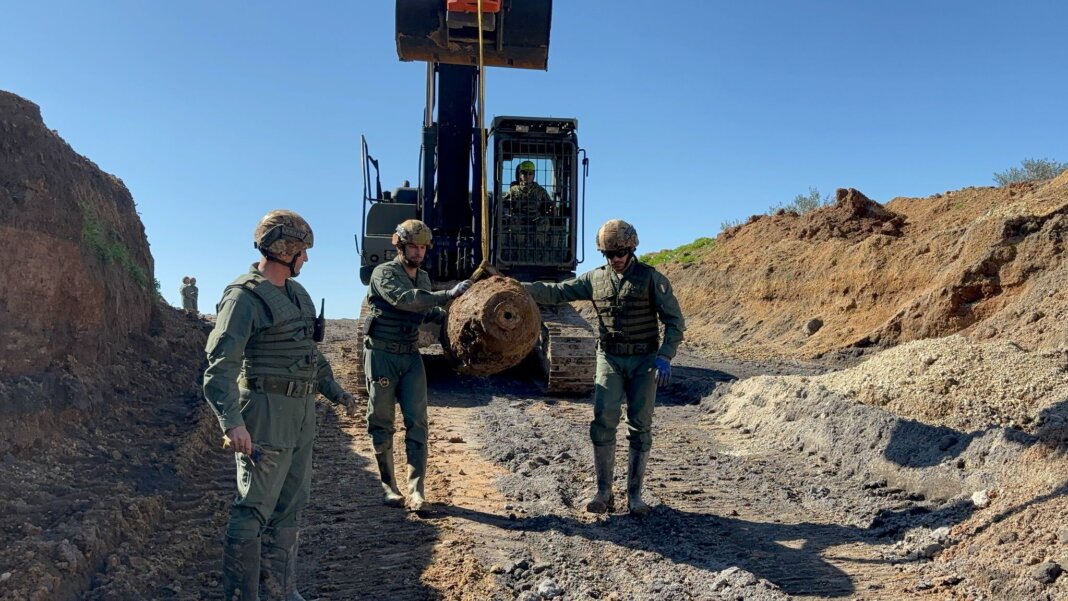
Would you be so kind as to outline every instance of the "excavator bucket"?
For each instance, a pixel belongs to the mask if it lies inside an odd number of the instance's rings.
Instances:
[[[461,2],[446,0],[396,0],[396,36],[399,59],[406,61],[420,61],[462,65],[478,65],[478,35],[477,10],[471,11],[472,0]],[[493,2],[483,0],[483,53],[485,66],[509,67],[547,70],[552,6],[551,0],[509,0]]]

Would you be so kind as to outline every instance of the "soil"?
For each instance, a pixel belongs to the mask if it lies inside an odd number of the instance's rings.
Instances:
[[[583,511],[594,484],[588,429],[591,399],[550,395],[526,365],[489,378],[456,375],[439,349],[425,356],[431,383],[428,509],[415,514],[382,505],[366,422],[320,399],[312,500],[305,512],[297,574],[306,599],[667,599],[879,599],[1068,600],[1068,418],[1062,233],[1068,174],[1050,182],[966,190],[879,206],[853,189],[840,192],[837,204],[804,216],[781,214],[756,219],[721,236],[711,254],[667,268],[690,324],[670,385],[659,393],[645,494],[654,511],[644,519],[618,511],[601,517]],[[4,342],[0,392],[0,600],[220,599],[221,538],[234,488],[232,455],[221,449],[217,422],[201,396],[199,384],[210,317],[182,313],[139,291],[125,262],[104,259],[82,233],[86,217],[45,219],[82,206],[151,278],[152,263],[134,207],[117,178],[101,173],[44,127],[33,103],[0,93],[0,226],[47,240],[58,261],[37,262],[0,295]],[[343,386],[355,390],[356,320],[331,320],[322,347]],[[71,270],[112,297],[88,296],[86,314],[51,282]],[[619,508],[625,505],[626,440],[621,428],[614,490]],[[30,194],[37,180],[65,193]],[[13,306],[27,312],[24,320],[9,319]],[[397,466],[405,462],[399,431]]]

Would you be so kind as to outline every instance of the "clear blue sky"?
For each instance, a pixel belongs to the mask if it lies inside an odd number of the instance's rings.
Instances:
[[[574,116],[589,158],[587,242],[601,221],[618,216],[638,226],[642,252],[671,247],[719,232],[722,221],[744,219],[816,186],[824,193],[851,186],[883,203],[897,196],[922,196],[973,185],[993,185],[992,174],[1032,157],[1068,161],[1067,3],[1060,1],[1007,2],[951,1],[656,2],[556,0],[548,72],[494,69],[487,76],[487,105],[491,114]],[[293,208],[308,218],[316,231],[316,245],[301,280],[315,298],[326,297],[330,317],[354,317],[363,294],[353,238],[359,228],[362,186],[358,141],[364,133],[383,168],[383,186],[390,190],[406,178],[416,181],[425,69],[422,63],[401,63],[395,55],[393,2],[384,0],[332,2],[188,2],[6,0],[0,48],[0,87],[39,104],[44,118],[72,147],[127,183],[141,212],[165,298],[175,304],[182,275],[198,277],[202,309],[210,311],[225,285],[257,258],[250,238],[255,221],[270,208]],[[599,262],[588,242],[584,270]]]

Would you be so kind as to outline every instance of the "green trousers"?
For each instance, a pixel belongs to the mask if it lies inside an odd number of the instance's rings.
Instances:
[[[264,528],[297,527],[301,511],[309,501],[312,473],[312,454],[316,428],[315,404],[314,395],[298,398],[242,390],[241,411],[253,443],[263,454],[255,461],[244,455],[236,455],[237,496],[232,505],[226,534],[234,538],[247,539],[258,537]]]
[[[364,363],[368,394],[367,426],[376,454],[390,451],[393,444],[395,407],[399,403],[405,428],[405,448],[410,457],[426,451],[428,436],[427,398],[426,375],[421,355],[417,351],[402,354],[367,348],[365,352]]]
[[[630,447],[642,451],[649,451],[652,443],[651,429],[656,395],[656,385],[655,354],[633,355],[609,355],[598,349],[594,396],[594,418],[590,424],[590,437],[595,446],[615,445],[616,431],[621,417],[624,398],[627,406],[627,436]]]

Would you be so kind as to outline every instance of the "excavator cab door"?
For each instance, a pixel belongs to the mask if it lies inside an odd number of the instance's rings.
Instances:
[[[420,61],[461,65],[478,65],[478,45],[477,2],[473,0],[396,0],[396,39],[399,58],[405,61]],[[547,70],[552,6],[551,0],[483,0],[483,48],[485,65],[491,66]]]

